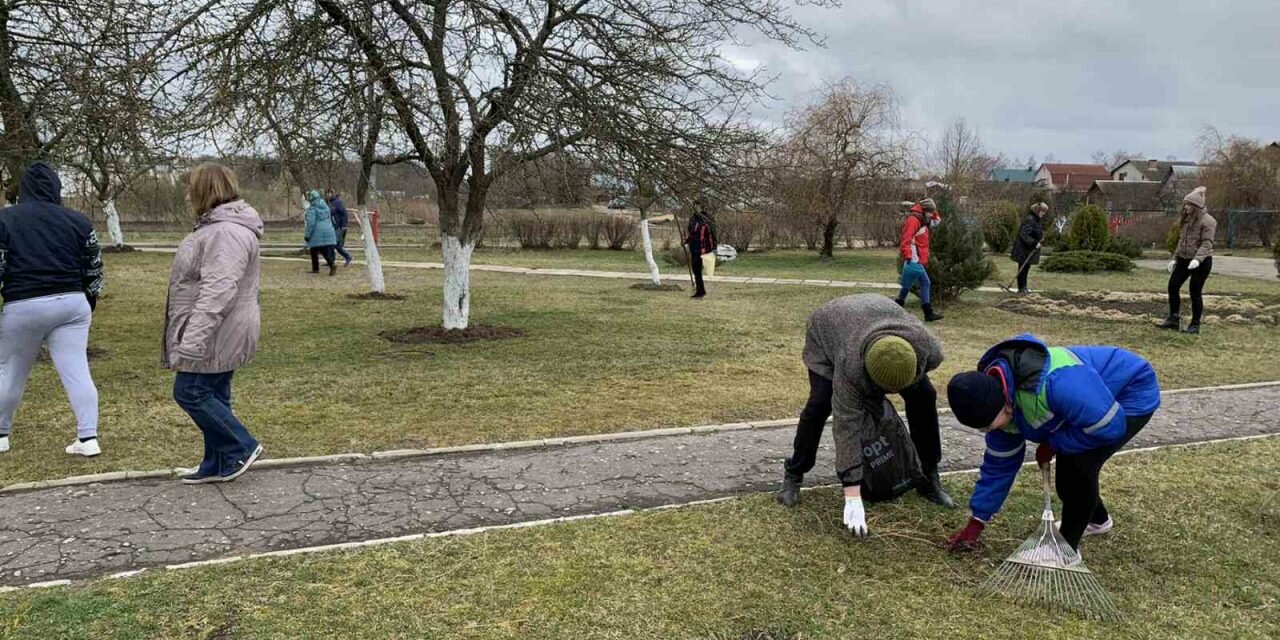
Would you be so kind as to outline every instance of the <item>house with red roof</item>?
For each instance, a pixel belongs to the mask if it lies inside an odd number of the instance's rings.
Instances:
[[[1093,164],[1044,163],[1036,171],[1034,181],[1038,187],[1058,192],[1081,193],[1087,193],[1096,180],[1111,180],[1111,172],[1103,165]]]

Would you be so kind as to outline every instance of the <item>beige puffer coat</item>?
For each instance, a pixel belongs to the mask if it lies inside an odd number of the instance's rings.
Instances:
[[[1202,261],[1213,255],[1214,240],[1216,232],[1216,219],[1202,208],[1197,208],[1196,212],[1190,215],[1186,220],[1181,222],[1180,236],[1175,257],[1186,260],[1196,259]]]
[[[223,373],[233,371],[250,361],[256,352],[260,329],[259,283],[260,276],[259,246],[264,224],[255,210],[241,199],[217,206],[201,218],[194,232],[183,241],[176,254],[170,276],[164,331],[162,363],[165,368],[187,373]]]

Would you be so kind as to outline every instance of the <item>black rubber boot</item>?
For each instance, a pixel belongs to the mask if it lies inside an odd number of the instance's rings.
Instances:
[[[776,495],[777,501],[783,505],[790,508],[797,506],[800,500],[800,490],[803,480],[803,476],[797,476],[789,472],[784,471],[784,477],[781,488]]]
[[[944,319],[943,315],[935,313],[931,304],[926,304],[922,306],[924,313],[924,318],[926,322],[935,322]]]
[[[1158,325],[1158,328],[1178,331],[1180,327],[1180,318],[1176,315],[1168,315],[1163,322]]]
[[[945,508],[954,509],[957,505],[951,497],[941,485],[940,478],[937,472],[923,477],[917,484],[917,491],[926,499]]]
[[[1200,334],[1200,326],[1197,322],[1192,324],[1188,325],[1186,329],[1182,330],[1182,333],[1196,335]]]
[[[895,303],[899,306],[905,308],[905,300],[903,299],[896,299],[895,297]]]

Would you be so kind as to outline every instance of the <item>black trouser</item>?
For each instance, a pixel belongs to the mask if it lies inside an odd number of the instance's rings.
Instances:
[[[312,268],[312,272],[319,272],[319,257],[323,256],[327,265],[332,269],[335,265],[335,246],[330,245],[322,247],[310,247],[310,255]]]
[[[1178,316],[1181,308],[1180,289],[1189,278],[1191,283],[1189,288],[1192,310],[1192,317],[1191,324],[1196,325],[1200,324],[1203,311],[1203,299],[1202,294],[1204,285],[1212,270],[1212,256],[1204,259],[1196,270],[1188,269],[1191,260],[1187,259],[1177,258],[1175,268],[1170,277],[1168,285],[1170,316]]]
[[[1017,286],[1019,291],[1024,291],[1028,289],[1028,275],[1031,267],[1030,260],[1028,259],[1025,264],[1020,265],[1020,269],[1017,274]]]
[[[813,468],[825,424],[832,412],[833,381],[809,370],[810,397],[800,415],[793,447],[793,455],[785,463],[786,472],[795,476],[802,476]],[[929,476],[937,472],[941,457],[941,446],[936,391],[926,374],[918,383],[902,391],[900,395],[905,401],[909,431],[925,475]]]
[[[337,239],[337,243],[335,247],[336,253],[342,256],[346,262],[352,262],[352,256],[345,248],[345,240],[347,233],[347,227],[341,227],[336,229]]]
[[[690,262],[695,281],[696,288],[695,295],[702,296],[706,295],[706,291],[703,278],[703,271],[702,254],[698,251],[690,250]]]
[[[1062,518],[1060,530],[1065,540],[1074,548],[1078,548],[1080,540],[1088,523],[1103,524],[1110,517],[1099,493],[1099,477],[1102,466],[1151,420],[1152,414],[1141,416],[1128,416],[1126,423],[1126,432],[1124,438],[1114,445],[1077,454],[1058,456],[1056,478],[1055,482],[1057,493],[1062,502]]]

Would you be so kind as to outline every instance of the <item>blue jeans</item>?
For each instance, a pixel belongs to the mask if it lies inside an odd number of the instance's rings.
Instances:
[[[219,475],[224,476],[236,471],[255,451],[259,443],[233,414],[231,404],[231,384],[234,372],[216,374],[177,373],[174,386],[174,399],[202,431],[204,439],[204,457],[197,472],[199,476]]]
[[[897,300],[904,302],[913,286],[918,283],[920,288],[919,296],[923,304],[931,304],[931,282],[924,266],[918,263],[905,263],[903,268],[900,280],[901,289]]]
[[[344,258],[345,261],[349,263],[353,259],[352,254],[345,249],[345,240],[347,233],[347,228],[344,227],[336,229],[337,237],[338,241],[335,248],[338,255]]]

